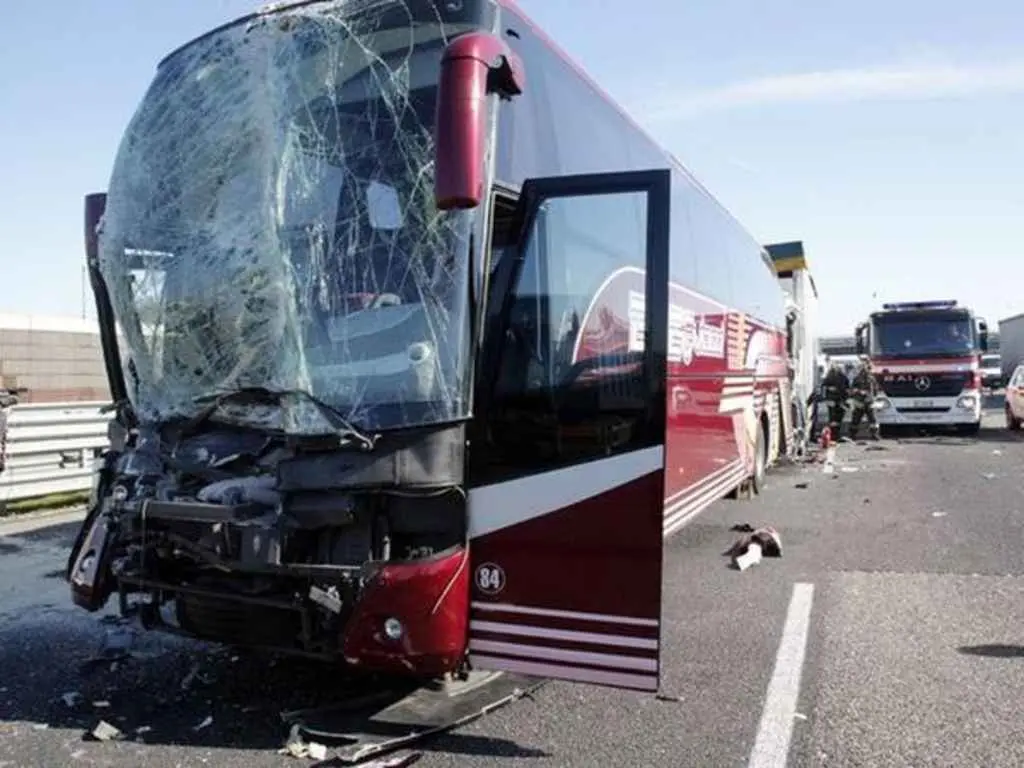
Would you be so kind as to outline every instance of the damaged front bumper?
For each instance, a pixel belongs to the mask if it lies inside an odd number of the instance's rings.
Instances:
[[[361,566],[282,562],[282,534],[272,525],[248,519],[237,508],[199,503],[146,501],[134,524],[108,510],[94,516],[69,573],[74,603],[90,611],[98,610],[114,592],[118,595],[122,615],[138,616],[145,627],[232,645],[252,646],[332,661],[371,671],[433,678],[457,671],[464,659],[468,611],[468,551],[462,546],[409,562],[369,562]],[[174,531],[187,526],[200,529],[231,544],[219,556]],[[188,569],[189,576],[177,573],[182,550],[188,550],[188,563],[200,557],[202,566]],[[131,554],[125,556],[122,538],[136,539],[145,528],[150,545],[129,547]]]

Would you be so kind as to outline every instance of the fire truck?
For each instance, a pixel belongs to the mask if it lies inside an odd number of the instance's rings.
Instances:
[[[879,384],[880,394],[875,403],[875,413],[883,434],[908,426],[950,426],[966,434],[978,433],[982,417],[982,386],[980,370],[980,356],[988,347],[988,325],[968,308],[960,306],[955,300],[887,303],[856,329],[857,353],[868,356]]]
[[[437,680],[486,669],[654,692],[659,680],[663,540],[716,500],[738,489],[754,494],[791,441],[784,299],[767,253],[685,168],[644,133],[509,0],[326,0],[280,4],[211,31],[164,58],[122,138],[107,190],[85,198],[86,253],[113,399],[109,449],[98,467],[87,517],[69,556],[67,575],[75,604],[95,612],[117,594],[121,611],[154,629],[309,656],[363,670]]]

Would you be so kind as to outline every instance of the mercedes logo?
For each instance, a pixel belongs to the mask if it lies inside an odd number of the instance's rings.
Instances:
[[[914,382],[914,386],[918,391],[923,392],[930,388],[931,381],[929,377],[921,375],[917,377]]]

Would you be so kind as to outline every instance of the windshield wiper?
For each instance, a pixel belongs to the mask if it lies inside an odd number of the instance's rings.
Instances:
[[[334,435],[344,442],[357,442],[364,451],[373,450],[381,434],[371,435],[361,430],[350,422],[340,411],[307,391],[299,389],[279,390],[256,386],[252,386],[209,393],[192,398],[198,404],[207,403],[206,407],[192,418],[183,430],[189,434],[208,420],[220,406],[230,402],[270,405],[280,405],[281,401],[288,397],[300,397],[313,404],[336,431]]]

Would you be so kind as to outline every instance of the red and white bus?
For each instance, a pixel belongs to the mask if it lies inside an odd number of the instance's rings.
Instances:
[[[496,670],[652,691],[658,688],[663,540],[710,504],[742,487],[758,491],[767,467],[788,450],[791,434],[783,294],[766,252],[684,168],[653,141],[508,0],[293,2],[218,28],[167,56],[128,127],[106,192],[87,197],[87,252],[117,414],[85,524],[67,565],[75,602],[96,611],[114,592],[151,627],[323,658],[363,669],[430,677]]]

